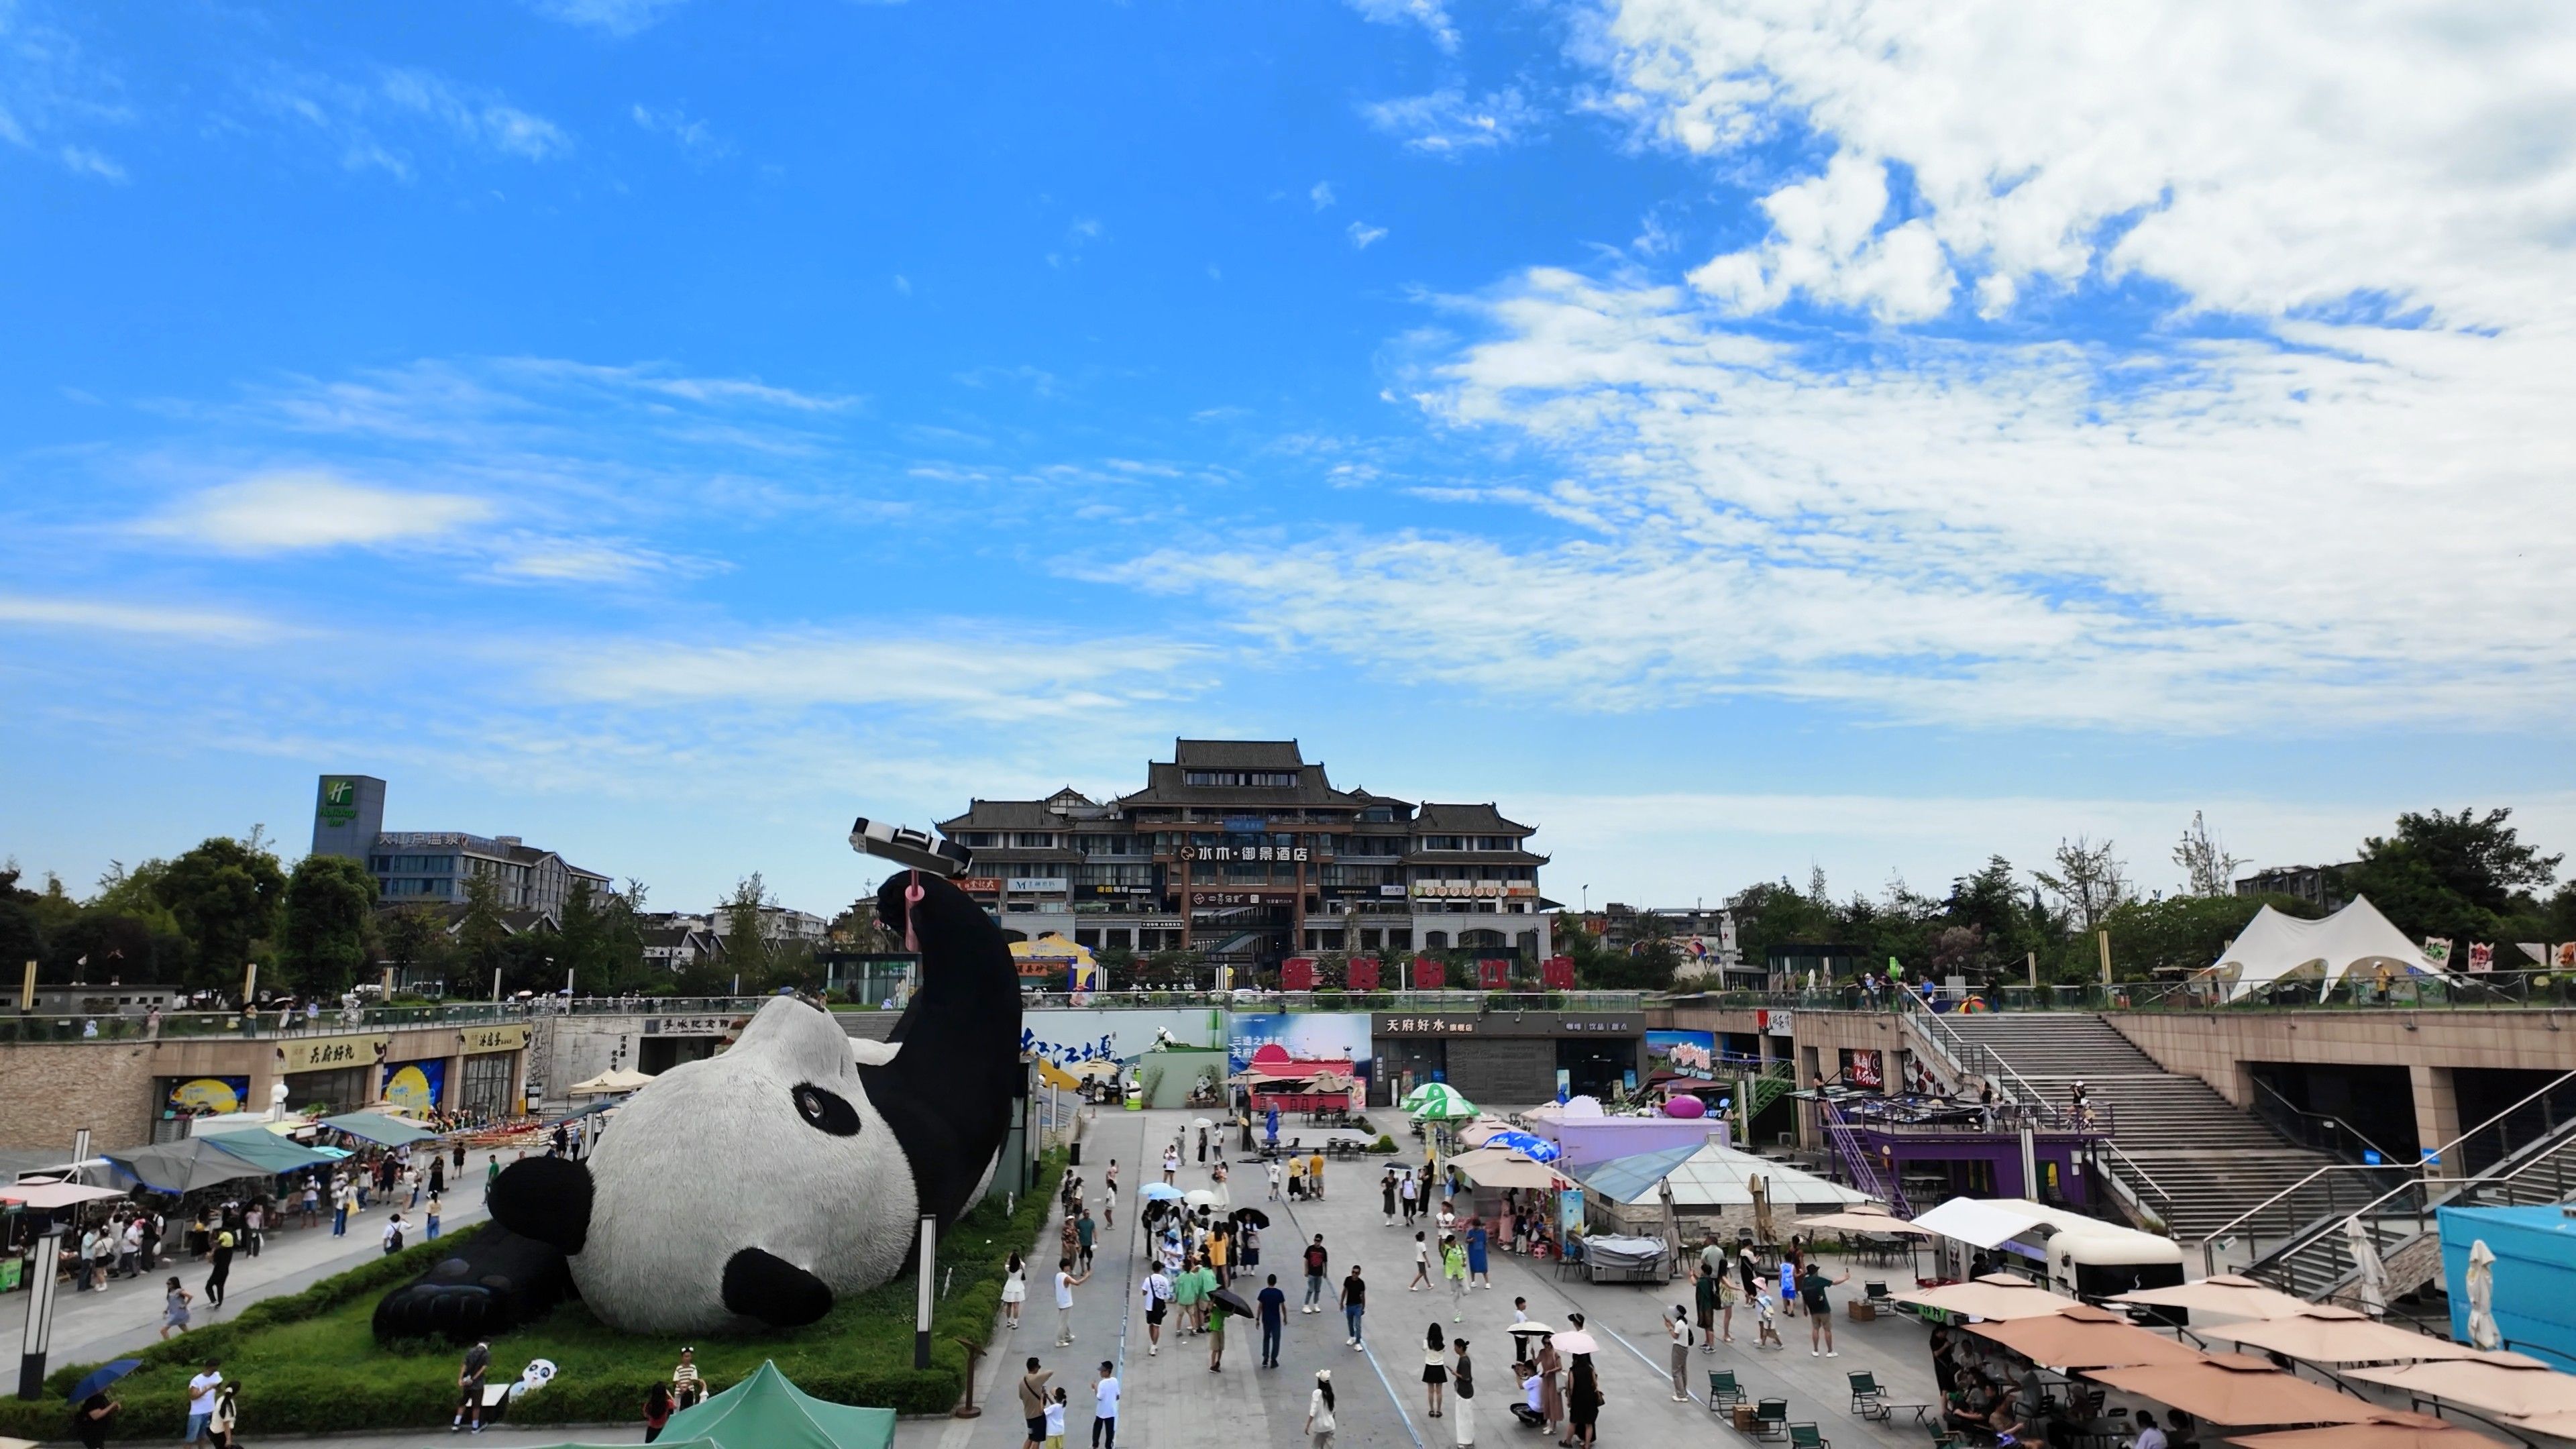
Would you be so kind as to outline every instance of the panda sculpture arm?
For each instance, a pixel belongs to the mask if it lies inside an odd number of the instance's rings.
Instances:
[[[603,1321],[631,1331],[695,1331],[794,1326],[819,1319],[837,1298],[887,1281],[912,1252],[922,1214],[947,1224],[966,1208],[1003,1141],[1020,1071],[1017,974],[998,926],[954,885],[910,871],[888,880],[879,896],[881,920],[909,928],[922,953],[921,986],[896,1028],[892,1059],[861,1064],[835,1017],[788,997],[767,1003],[728,1052],[668,1071],[623,1106],[588,1161],[530,1158],[501,1173],[489,1197],[497,1228],[379,1306],[378,1335],[454,1330],[462,1318],[517,1321],[510,1294],[472,1261],[486,1237],[520,1255],[530,1240],[560,1254],[583,1298]]]

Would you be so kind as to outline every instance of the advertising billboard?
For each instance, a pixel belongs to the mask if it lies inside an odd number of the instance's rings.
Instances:
[[[1715,1034],[1711,1031],[1649,1029],[1644,1036],[1649,1072],[1670,1072],[1680,1076],[1700,1080],[1713,1080],[1716,1048]]]

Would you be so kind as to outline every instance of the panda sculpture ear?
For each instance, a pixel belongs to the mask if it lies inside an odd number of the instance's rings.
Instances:
[[[1007,1133],[1011,1101],[1024,1071],[1019,1059],[1020,1001],[1017,970],[998,925],[980,906],[947,880],[901,871],[883,883],[877,901],[880,920],[898,932],[909,926],[922,954],[919,988],[890,1037],[900,1045],[891,1061],[858,1067],[868,1098],[896,1136],[914,1175],[921,1211],[946,1224],[968,1205]],[[906,902],[907,888],[917,885],[923,894],[919,902]]]
[[[585,1247],[593,1205],[593,1181],[586,1164],[565,1158],[542,1157],[519,1160],[500,1174],[488,1193],[488,1209],[492,1218],[510,1231],[549,1244],[567,1255],[578,1255]]]

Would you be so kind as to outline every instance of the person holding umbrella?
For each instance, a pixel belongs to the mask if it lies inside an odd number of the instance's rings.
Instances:
[[[122,1409],[121,1402],[111,1398],[101,1390],[85,1396],[74,1411],[72,1419],[72,1431],[76,1439],[87,1449],[104,1449],[114,1416]]]
[[[1210,1371],[1221,1371],[1226,1319],[1232,1316],[1253,1317],[1252,1306],[1231,1288],[1215,1288],[1210,1290],[1207,1301],[1207,1333],[1210,1343]]]

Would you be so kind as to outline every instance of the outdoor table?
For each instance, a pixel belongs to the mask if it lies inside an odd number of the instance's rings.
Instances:
[[[1881,1400],[1880,1407],[1886,1413],[1882,1416],[1891,1419],[1894,1411],[1901,1410],[1911,1410],[1917,1424],[1928,1423],[1928,1415],[1932,1405],[1928,1403],[1906,1403]]]

